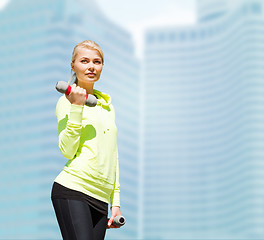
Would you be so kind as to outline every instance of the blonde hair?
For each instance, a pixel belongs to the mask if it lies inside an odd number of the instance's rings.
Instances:
[[[76,58],[77,54],[77,49],[78,47],[82,47],[94,50],[97,50],[99,53],[102,59],[102,63],[104,63],[104,56],[103,52],[101,48],[98,44],[91,40],[85,40],[81,42],[76,45],[73,50],[72,57],[72,62],[74,62]]]
[[[78,52],[77,49],[80,47],[86,48],[98,51],[102,59],[102,64],[104,64],[104,55],[102,50],[100,46],[95,42],[91,40],[84,40],[76,45],[73,50],[72,57],[72,64],[75,60]],[[74,73],[72,74],[71,72],[71,75],[69,79],[68,84],[75,83],[76,81],[76,74]]]

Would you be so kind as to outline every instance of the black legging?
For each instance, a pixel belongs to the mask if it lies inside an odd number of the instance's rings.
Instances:
[[[104,240],[107,224],[107,216],[99,212],[91,207],[86,203],[82,201],[69,199],[52,199],[52,200],[56,215],[63,239],[64,240]]]

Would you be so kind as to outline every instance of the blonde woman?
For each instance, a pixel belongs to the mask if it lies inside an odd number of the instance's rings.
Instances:
[[[51,197],[62,236],[64,240],[85,240],[89,239],[100,240],[105,238],[106,228],[115,228],[113,222],[114,216],[121,215],[120,208],[119,169],[117,145],[117,129],[115,123],[115,114],[114,109],[111,103],[111,97],[107,94],[94,89],[94,84],[100,79],[100,75],[103,68],[104,60],[104,55],[99,45],[92,41],[86,40],[76,45],[73,51],[71,65],[73,79],[73,83],[70,95],[63,95],[58,101],[56,109],[56,114],[58,121],[59,147],[64,157],[68,159],[64,167],[55,180],[52,189]],[[89,107],[85,105],[86,99],[86,94],[93,94],[98,100],[96,107]],[[111,206],[111,218],[107,220],[109,199]]]

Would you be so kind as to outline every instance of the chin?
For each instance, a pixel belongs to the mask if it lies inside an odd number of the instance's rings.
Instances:
[[[100,79],[90,79],[86,81],[93,83],[98,81]]]
[[[88,79],[86,78],[85,80],[81,80],[81,82],[86,83],[84,82],[89,83],[94,83],[98,81],[100,79]]]

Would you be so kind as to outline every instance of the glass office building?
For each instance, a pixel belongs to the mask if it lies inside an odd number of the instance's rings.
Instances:
[[[66,162],[58,150],[57,123],[55,115],[56,102],[61,95],[55,91],[55,83],[61,80],[68,81],[70,74],[70,64],[73,47],[79,42],[86,39],[91,39],[99,43],[105,53],[105,64],[100,81],[94,88],[111,94],[116,111],[119,151],[122,212],[127,221],[126,227],[117,231],[107,230],[107,239],[136,239],[137,233],[138,199],[137,195],[138,183],[138,147],[139,121],[138,98],[139,86],[138,63],[134,56],[134,49],[131,36],[125,30],[106,19],[94,0],[37,0],[11,0],[4,10],[0,11],[0,50],[1,54],[0,75],[1,86],[0,91],[0,128],[1,132],[0,143],[1,164],[0,185],[1,192],[0,205],[0,239],[61,239],[50,198],[50,192],[53,181]]]
[[[241,1],[197,0],[198,20],[196,26],[153,28],[148,30],[145,35],[144,84],[144,109],[143,136],[144,149],[142,155],[144,160],[143,179],[144,196],[142,200],[143,217],[141,232],[142,239],[264,239],[264,89],[264,4],[261,0]]]

